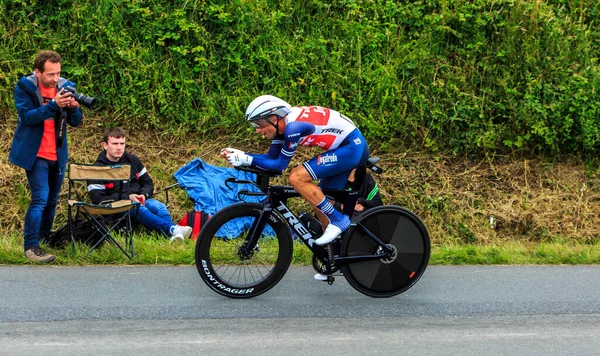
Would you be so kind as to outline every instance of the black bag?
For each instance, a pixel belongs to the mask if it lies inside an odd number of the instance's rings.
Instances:
[[[87,220],[77,221],[77,224],[73,225],[74,231],[74,240],[80,242],[93,246],[99,241],[103,234],[101,231],[98,231],[97,227]],[[70,244],[68,224],[65,225],[56,230],[47,240],[46,243],[53,248],[59,248]]]

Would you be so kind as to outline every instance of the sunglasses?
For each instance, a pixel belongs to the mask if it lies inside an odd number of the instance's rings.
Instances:
[[[250,121],[250,124],[255,128],[263,128],[269,125],[268,124],[266,120],[267,119],[258,119],[260,120]]]

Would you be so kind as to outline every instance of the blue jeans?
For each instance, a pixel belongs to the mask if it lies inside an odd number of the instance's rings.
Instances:
[[[153,230],[162,231],[166,236],[170,236],[170,229],[174,224],[167,209],[166,205],[159,201],[152,199],[145,200],[145,205],[140,205],[137,215],[134,215],[137,221],[145,227]]]
[[[24,250],[34,247],[39,246],[40,236],[50,236],[51,230],[55,215],[56,206],[64,177],[65,171],[64,167],[59,167],[55,161],[50,161],[37,157],[31,170],[26,170],[27,179],[31,192],[31,200],[25,216],[24,227]]]

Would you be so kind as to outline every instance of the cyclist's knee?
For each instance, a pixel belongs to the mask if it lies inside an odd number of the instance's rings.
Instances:
[[[295,168],[291,171],[289,176],[288,179],[291,185],[295,186],[299,184],[308,183],[312,181],[311,177],[310,176],[306,170],[301,166]]]

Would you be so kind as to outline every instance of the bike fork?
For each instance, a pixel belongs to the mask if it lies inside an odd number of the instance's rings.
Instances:
[[[249,256],[253,251],[256,247],[256,245],[267,222],[268,216],[272,209],[271,204],[266,204],[263,208],[258,218],[254,221],[244,242],[243,246],[240,247],[239,253],[243,256]]]

